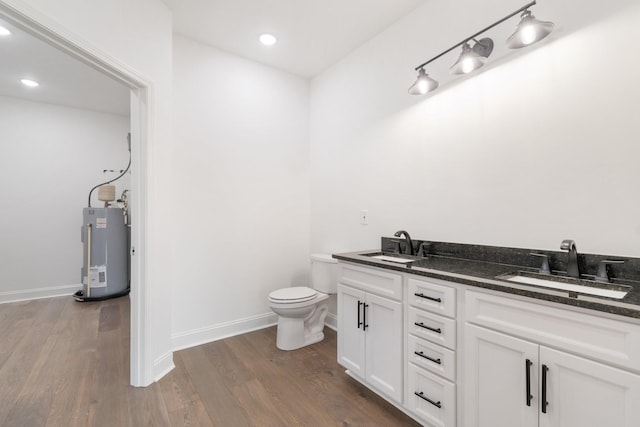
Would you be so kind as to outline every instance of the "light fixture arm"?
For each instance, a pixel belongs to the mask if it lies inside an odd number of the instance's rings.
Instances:
[[[480,35],[498,25],[518,14],[528,9],[536,4],[536,0],[534,0],[515,11],[490,25],[465,39],[464,40],[425,62],[415,68],[415,72],[422,68],[446,54]]]

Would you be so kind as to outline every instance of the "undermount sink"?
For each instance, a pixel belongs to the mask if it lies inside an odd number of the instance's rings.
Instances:
[[[368,254],[362,254],[374,259],[402,264],[407,264],[416,261],[416,259],[404,258],[399,255],[393,254],[387,254],[379,252]]]
[[[603,283],[590,280],[572,278],[570,277],[543,275],[530,272],[520,271],[513,273],[508,273],[495,278],[511,282],[548,288],[567,291],[570,293],[578,293],[610,298],[617,299],[623,299],[633,287],[612,283]]]

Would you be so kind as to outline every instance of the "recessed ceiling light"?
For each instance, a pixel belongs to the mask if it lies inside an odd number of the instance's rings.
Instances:
[[[35,87],[40,86],[38,85],[40,84],[35,81],[28,79],[20,79],[21,83],[28,87]]]
[[[267,46],[271,46],[275,44],[277,41],[276,37],[271,34],[269,34],[265,33],[265,34],[260,35],[259,39],[261,43]]]
[[[0,26],[0,36],[7,36],[11,34],[11,33],[7,28]]]

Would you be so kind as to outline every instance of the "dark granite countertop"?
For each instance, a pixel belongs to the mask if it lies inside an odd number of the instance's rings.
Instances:
[[[537,269],[529,265],[529,250],[523,249],[497,248],[485,246],[439,243],[435,242],[434,247],[447,250],[425,256],[395,255],[416,260],[408,264],[403,264],[375,259],[364,254],[381,254],[382,252],[378,249],[348,253],[334,254],[333,258],[344,261],[453,282],[558,303],[634,318],[640,319],[640,281],[622,279],[613,281],[633,286],[631,290],[623,299],[616,299],[510,282],[495,277],[519,271],[536,273]],[[469,255],[474,248],[480,249],[475,254],[482,253],[482,257]],[[627,264],[634,266],[637,259],[626,258]],[[383,249],[388,242],[388,238],[383,238]],[[497,260],[502,262],[492,262],[487,259]],[[547,253],[553,256],[553,252],[543,251]],[[604,258],[596,254],[596,258]]]

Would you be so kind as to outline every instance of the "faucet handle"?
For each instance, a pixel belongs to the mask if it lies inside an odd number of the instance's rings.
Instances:
[[[612,264],[622,264],[626,261],[622,260],[602,260],[599,264],[595,280],[599,282],[606,282],[606,283],[610,282],[609,268],[608,266]]]
[[[549,256],[545,254],[537,253],[530,253],[530,255],[543,258],[542,259],[542,263],[540,268],[539,269],[539,273],[547,275],[551,275],[551,272],[549,264]]]
[[[431,246],[431,242],[421,242],[417,251],[416,255],[422,257],[423,257],[427,256],[428,252],[428,248]]]

